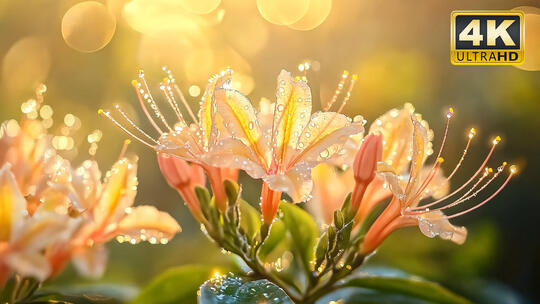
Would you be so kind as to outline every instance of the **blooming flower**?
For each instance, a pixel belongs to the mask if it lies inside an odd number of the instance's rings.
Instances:
[[[344,146],[345,153],[338,163],[333,163],[338,165],[344,163],[348,165],[344,170],[338,169],[333,169],[328,165],[322,164],[316,167],[314,171],[318,176],[314,179],[314,198],[309,206],[317,210],[317,214],[325,213],[325,222],[332,221],[334,210],[339,209],[348,194],[352,191],[356,184],[360,187],[365,187],[361,196],[354,199],[358,209],[355,219],[355,224],[359,225],[374,207],[382,202],[392,194],[385,186],[384,177],[376,176],[367,183],[355,183],[352,166],[352,160],[355,160],[364,141],[363,134],[354,134]],[[413,125],[410,118],[413,114],[427,129],[428,123],[422,119],[420,114],[414,112],[414,107],[408,103],[401,109],[392,109],[379,117],[370,125],[369,134],[380,135],[382,139],[382,151],[381,160],[392,167],[394,171],[404,175],[410,162],[410,154],[412,142]],[[367,172],[374,172],[366,167],[363,161],[357,163],[357,169],[361,169]]]
[[[0,170],[0,286],[2,286],[12,271],[24,276],[34,277],[41,281],[49,277],[51,270],[50,266],[43,252],[47,247],[65,237],[63,233],[67,228],[69,218],[54,212],[36,212],[31,217],[27,211],[27,202],[23,196],[16,181],[15,177],[11,171],[11,164],[5,163]]]
[[[274,217],[281,192],[287,192],[295,203],[309,199],[312,188],[311,169],[319,163],[329,161],[340,153],[349,136],[363,131],[363,119],[357,116],[354,122],[346,116],[340,113],[350,96],[350,90],[338,112],[321,111],[311,114],[312,104],[310,88],[304,80],[294,79],[287,71],[281,71],[278,80],[275,103],[269,106],[266,102],[261,104],[261,111],[257,114],[248,98],[239,92],[226,86],[217,88],[214,94],[216,98],[216,110],[229,134],[220,140],[208,156],[208,162],[218,167],[235,167],[246,171],[251,177],[264,179],[262,201],[263,215],[267,223]],[[352,83],[357,79],[354,75]]]
[[[218,168],[210,166],[206,160],[208,153],[216,144],[224,129],[219,127],[220,123],[215,121],[214,106],[215,98],[214,93],[215,89],[230,81],[231,71],[225,70],[210,79],[200,103],[200,109],[197,116],[192,111],[170,71],[164,67],[168,75],[160,85],[160,89],[164,97],[178,119],[174,125],[169,124],[152,95],[145,80],[143,71],[139,71],[139,79],[132,82],[138,97],[141,108],[149,121],[159,135],[158,139],[153,138],[136,125],[118,105],[115,106],[124,123],[114,119],[111,113],[107,111],[99,110],[98,113],[103,114],[124,131],[131,136],[159,153],[167,154],[181,159],[199,164],[207,173],[219,208],[224,211],[226,207],[227,200],[222,183],[223,182],[222,171]],[[189,115],[192,123],[186,121],[175,96],[176,92]],[[149,113],[148,106],[155,118]]]
[[[57,184],[56,189],[67,192],[70,199],[75,201],[84,210],[76,216],[78,220],[69,239],[64,242],[58,244],[47,253],[54,273],[58,273],[69,260],[73,259],[74,264],[82,274],[93,277],[98,277],[104,272],[107,258],[107,254],[104,243],[116,237],[119,242],[127,242],[135,244],[141,241],[147,241],[153,244],[160,243],[165,244],[180,230],[180,226],[169,214],[159,211],[154,207],[145,205],[133,207],[134,200],[137,188],[137,158],[121,156],[106,175],[105,181],[101,183],[101,173],[96,162],[92,160],[87,160],[79,167],[72,172],[72,182],[63,185]]]
[[[425,125],[413,116],[411,117],[413,126],[411,164],[408,176],[403,177],[396,173],[392,167],[383,162],[379,163],[377,170],[385,179],[394,196],[391,202],[370,228],[366,235],[362,250],[364,254],[371,253],[393,231],[401,227],[418,225],[422,233],[429,237],[437,236],[461,244],[466,240],[467,231],[465,227],[457,227],[450,224],[449,219],[460,216],[476,209],[488,202],[502,190],[517,171],[515,166],[510,166],[510,174],[498,189],[484,200],[463,211],[458,212],[451,215],[445,215],[442,211],[461,204],[475,197],[483,190],[504,170],[506,163],[500,166],[495,172],[486,166],[496,146],[500,141],[500,137],[496,137],[487,156],[478,169],[468,181],[455,190],[448,194],[448,182],[456,173],[467,153],[469,145],[476,132],[475,129],[471,129],[466,147],[460,160],[455,168],[448,177],[444,178],[440,172],[440,167],[444,160],[441,156],[446,139],[450,118],[454,115],[451,108],[447,114],[447,123],[442,143],[434,164],[426,167],[425,162],[431,148],[430,142],[431,136]],[[434,197],[435,201],[425,204],[419,204],[422,200],[429,197]],[[470,188],[456,198],[452,198],[472,184]],[[431,207],[444,202],[447,203],[437,208]]]

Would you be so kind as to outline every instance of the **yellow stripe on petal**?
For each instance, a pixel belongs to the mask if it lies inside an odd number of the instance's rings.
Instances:
[[[9,241],[13,232],[14,225],[19,221],[22,220],[26,206],[26,202],[18,187],[15,179],[11,171],[11,165],[7,162],[0,170],[0,242]]]
[[[116,162],[107,174],[101,197],[94,211],[94,215],[98,223],[102,224],[106,221],[114,221],[124,213],[125,208],[130,207],[133,203],[136,194],[137,184],[136,172],[137,168],[136,161],[126,158],[122,158]]]
[[[254,152],[263,168],[267,166],[267,161],[259,147],[259,143],[261,136],[261,132],[255,111],[249,99],[238,91],[230,89],[216,89],[216,104],[218,113],[220,114],[223,120],[223,125],[231,137],[239,139]]]
[[[213,105],[215,102],[215,98],[214,93],[216,89],[221,87],[231,80],[232,72],[231,70],[226,70],[219,74],[218,74],[209,79],[209,82],[202,97],[200,110],[198,114],[201,129],[205,147],[209,144],[212,133],[213,121]]]
[[[289,167],[302,160],[315,161],[319,162],[328,160],[337,154],[341,152],[348,139],[353,135],[365,131],[361,122],[353,122],[345,115],[332,112],[318,112],[313,115],[308,126],[304,129],[297,145],[297,149],[301,151],[293,160]]]
[[[408,195],[415,192],[411,191],[416,188],[419,181],[419,175],[422,169],[424,163],[425,157],[426,148],[429,142],[428,138],[428,134],[426,128],[417,120],[413,118],[413,125],[414,129],[413,133],[412,148],[411,164],[409,180],[405,191],[405,195],[410,196]],[[407,202],[409,198],[407,196]]]
[[[287,147],[295,148],[302,132],[309,122],[311,116],[312,104],[312,100],[310,88],[305,81],[301,80],[295,81],[289,72],[282,70],[278,77],[278,82],[276,94],[276,101],[274,113],[273,128],[273,144],[275,148],[276,156],[278,162],[283,163],[286,158]]]

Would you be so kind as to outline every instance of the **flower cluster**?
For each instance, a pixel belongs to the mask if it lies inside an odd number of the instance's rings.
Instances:
[[[0,286],[1,289],[11,277],[17,280],[28,279],[37,284],[57,275],[70,260],[83,275],[98,277],[104,272],[107,256],[104,244],[114,238],[132,243],[146,240],[152,243],[165,243],[181,229],[178,223],[169,215],[151,206],[132,207],[137,189],[137,158],[124,156],[126,144],[118,160],[107,173],[104,180],[97,163],[93,158],[83,161],[79,167],[72,167],[70,161],[61,156],[54,144],[54,138],[46,129],[51,126],[46,120],[38,118],[42,104],[45,86],[41,86],[37,91],[37,97],[23,104],[23,116],[20,122],[10,120],[2,124],[0,134]],[[15,294],[25,294],[20,290],[15,290]]]
[[[349,100],[357,76],[344,71],[333,97],[322,110],[312,113],[312,95],[305,77],[295,77],[283,70],[278,76],[274,103],[262,98],[257,111],[247,96],[231,87],[232,71],[228,69],[210,78],[200,104],[198,115],[193,112],[170,71],[164,67],[167,75],[160,88],[167,103],[176,116],[174,124],[168,121],[150,92],[142,71],[133,82],[142,110],[158,134],[156,139],[140,128],[116,105],[118,119],[109,111],[99,110],[130,136],[157,151],[159,165],[167,181],[181,194],[194,217],[201,222],[209,236],[224,249],[240,256],[251,269],[282,287],[292,299],[311,300],[319,296],[324,289],[350,273],[395,230],[407,226],[418,226],[427,237],[437,236],[461,244],[466,240],[467,229],[450,224],[449,219],[463,215],[485,204],[503,189],[516,172],[516,166],[510,166],[510,173],[500,187],[481,201],[464,210],[447,215],[443,213],[476,197],[504,172],[506,161],[494,171],[487,166],[500,137],[496,137],[484,161],[464,184],[451,192],[449,183],[463,163],[477,130],[470,129],[465,149],[455,168],[446,177],[441,167],[449,126],[455,111],[451,108],[447,111],[445,131],[432,164],[427,164],[433,150],[434,133],[410,103],[400,109],[392,109],[379,118],[365,131],[365,120],[359,115],[352,119],[341,113]],[[317,245],[300,258],[308,274],[301,287],[291,288],[290,284],[263,263],[265,247],[274,242],[272,234],[287,226],[290,203],[282,201],[282,194],[287,194],[293,203],[308,201],[307,205],[323,228]],[[240,188],[235,182],[239,169],[255,179],[262,179],[260,211],[249,211],[240,197]],[[257,223],[245,228],[239,218],[246,221],[244,212],[260,215]],[[214,197],[210,197],[204,186],[204,172],[208,177]],[[259,232],[247,232],[253,225],[261,227]],[[334,113],[330,110],[341,98],[341,102]],[[291,235],[298,232],[296,227],[289,227]],[[280,257],[273,265],[283,265]],[[387,204],[383,211],[376,206]],[[188,113],[190,118],[186,119],[183,113]],[[293,211],[299,217],[301,211]]]

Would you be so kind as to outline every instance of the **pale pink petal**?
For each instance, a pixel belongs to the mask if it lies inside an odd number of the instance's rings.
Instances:
[[[294,203],[298,203],[304,201],[309,200],[313,186],[313,182],[311,178],[311,169],[313,165],[312,163],[301,162],[288,171],[285,175],[279,174],[265,176],[264,180],[272,190],[284,192],[290,196]]]
[[[108,252],[106,248],[101,245],[91,247],[87,247],[83,250],[74,254],[72,258],[72,261],[75,267],[80,274],[86,277],[93,278],[99,278],[105,273],[108,257]]]
[[[258,158],[251,149],[238,139],[231,138],[227,138],[218,142],[205,156],[204,161],[209,164],[216,167],[238,168],[243,170],[253,178],[262,178],[265,174],[264,168],[260,163]]]
[[[455,226],[450,223],[448,219],[444,219],[444,214],[440,211],[431,212],[425,213],[417,217],[418,221],[418,225],[422,233],[427,236],[431,238],[438,236],[443,239],[451,241],[458,244],[463,244],[467,237],[467,230],[465,227],[461,227]]]
[[[72,221],[77,221],[64,214],[59,214],[55,212],[41,212],[36,214],[32,217],[20,222],[17,226],[17,229],[13,234],[11,243],[12,247],[24,249],[26,251],[39,251],[44,249],[48,246],[58,241],[66,239],[69,237],[70,232],[68,228],[72,226]]]
[[[407,169],[412,148],[413,124],[410,116],[414,116],[427,130],[429,142],[432,140],[433,134],[426,121],[422,120],[421,115],[414,112],[415,108],[407,102],[402,109],[393,109],[383,114],[370,125],[369,133],[379,133],[383,135],[383,155],[382,160],[391,165],[398,174],[404,174]]]
[[[413,118],[412,119],[413,124],[412,147],[412,152],[410,170],[409,177],[407,185],[405,189],[405,194],[407,197],[406,201],[409,201],[415,194],[414,189],[418,187],[418,184],[421,184],[422,180],[420,176],[421,171],[424,165],[424,162],[427,156],[429,141],[428,133],[427,129],[423,126],[421,122]]]
[[[51,271],[50,266],[47,259],[41,252],[31,251],[17,251],[8,255],[6,259],[6,263],[18,274],[24,277],[33,277],[40,281],[45,281],[49,276]]]
[[[334,157],[339,156],[351,135],[358,134],[364,131],[364,129],[361,121],[357,122],[352,122],[346,115],[330,112],[317,112],[312,117],[311,121],[301,134],[297,148],[302,151],[297,155],[301,155],[301,159],[307,161],[313,161],[317,162],[328,161]]]
[[[401,201],[405,200],[404,184],[405,184],[400,176],[395,173],[392,167],[384,162],[377,162],[377,175],[382,178],[383,178],[392,194]]]
[[[119,222],[115,232],[118,235],[128,236],[132,239],[145,241],[155,238],[158,240],[169,240],[177,233],[181,231],[180,226],[172,216],[165,212],[158,211],[154,206],[149,206],[146,205],[142,206],[134,207],[128,215]]]

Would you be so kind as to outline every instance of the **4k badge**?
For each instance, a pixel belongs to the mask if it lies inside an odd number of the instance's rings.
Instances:
[[[523,62],[524,56],[524,19],[522,11],[454,11],[451,15],[451,62],[455,65],[494,65],[519,64]]]

